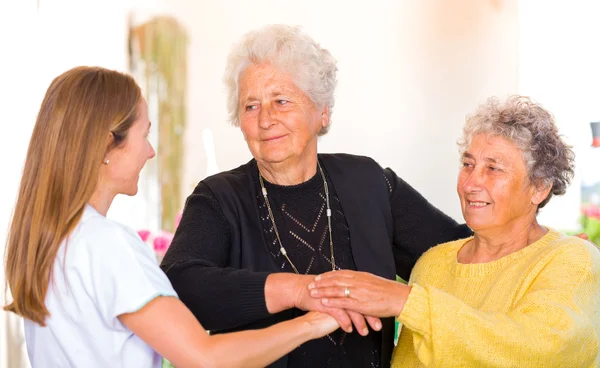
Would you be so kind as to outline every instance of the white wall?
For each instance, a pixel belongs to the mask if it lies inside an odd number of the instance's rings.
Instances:
[[[520,29],[519,52],[519,93],[532,96],[554,114],[560,130],[574,147],[576,153],[579,157],[575,164],[581,164],[583,157],[591,143],[590,121],[600,121],[600,29],[597,22],[600,11],[600,2],[592,0],[558,1],[528,0],[519,2],[519,19]],[[540,214],[540,222],[565,230],[577,230],[580,205],[580,187],[583,167],[579,165],[573,182],[565,196],[553,198]]]
[[[250,157],[240,130],[226,124],[225,93],[221,80],[227,54],[232,44],[248,31],[270,23],[284,23],[303,26],[310,35],[331,51],[338,61],[339,81],[331,131],[320,142],[320,152],[344,152],[369,155],[385,166],[389,166],[418,189],[436,205],[457,219],[462,219],[454,187],[459,158],[455,144],[466,115],[488,96],[516,93],[518,84],[517,0],[505,1],[461,0],[451,1],[369,1],[367,6],[362,2],[310,0],[291,2],[264,0],[245,2],[231,0],[194,2],[177,0],[171,2],[172,10],[187,26],[190,32],[190,75],[189,124],[186,133],[187,149],[183,182],[185,197],[207,173],[207,159],[201,137],[203,129],[211,129],[214,134],[217,165],[220,170],[230,169],[246,162]]]

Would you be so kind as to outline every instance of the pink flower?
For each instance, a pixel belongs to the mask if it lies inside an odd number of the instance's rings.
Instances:
[[[141,237],[142,241],[146,242],[150,236],[151,234],[152,233],[148,230],[138,230],[137,232],[140,237]]]
[[[158,235],[154,238],[153,247],[155,252],[159,254],[163,254],[166,252],[170,245],[173,239],[173,234],[168,232],[163,231]]]

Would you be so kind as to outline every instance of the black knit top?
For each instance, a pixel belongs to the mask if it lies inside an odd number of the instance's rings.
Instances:
[[[306,182],[292,186],[280,186],[265,182],[265,186],[282,243],[299,273],[304,274],[319,274],[332,270],[331,256],[326,209],[326,196],[322,177],[317,169],[317,174]],[[288,359],[288,367],[380,367],[381,332],[372,331],[364,338],[354,330],[350,335],[340,329],[325,337],[307,342],[291,353]],[[332,230],[336,269],[356,270],[350,246],[349,229],[340,203],[332,183],[328,181],[329,194],[332,213]],[[259,195],[257,199],[265,238],[271,254],[282,271],[294,272],[286,258],[281,254],[279,244],[263,196]],[[256,187],[256,192],[261,193],[260,187]]]

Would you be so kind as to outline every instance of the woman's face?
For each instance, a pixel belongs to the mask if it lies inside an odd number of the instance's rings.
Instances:
[[[155,152],[148,139],[150,124],[148,117],[148,108],[144,99],[139,103],[137,119],[127,133],[127,137],[121,146],[113,149],[106,155],[109,160],[109,165],[103,165],[105,169],[105,182],[110,186],[110,190],[115,194],[135,195],[138,190],[138,184],[140,172],[145,164],[147,160],[155,156]]]
[[[311,154],[316,154],[317,144],[317,135],[321,128],[329,124],[329,108],[318,109],[306,94],[298,88],[290,75],[279,70],[266,63],[258,65],[252,63],[240,74],[238,91],[239,95],[239,108],[240,126],[253,157],[259,162],[265,164],[275,164],[299,161]]]
[[[457,189],[461,204],[463,215],[467,224],[474,232],[503,231],[525,224],[535,218],[537,206],[547,196],[547,191],[539,191],[530,183],[522,153],[512,142],[502,137],[490,137],[486,134],[482,133],[474,136],[471,144],[464,153],[462,159],[462,167],[458,176]]]

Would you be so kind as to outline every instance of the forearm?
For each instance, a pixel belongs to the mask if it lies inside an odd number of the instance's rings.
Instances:
[[[292,319],[264,329],[239,332],[235,333],[211,336],[207,349],[210,355],[209,359],[211,367],[264,367],[293,350],[301,344],[312,338],[312,334],[310,324],[300,319]]]
[[[268,276],[265,283],[265,299],[267,311],[272,314],[295,307],[296,307],[296,299],[299,291],[298,288],[311,282],[314,276],[299,275],[288,273],[273,273]]]
[[[242,326],[267,317],[270,315],[265,303],[265,282],[269,274],[228,268],[206,267],[198,265],[188,265],[190,266],[171,268],[165,271],[181,300],[192,312],[201,323],[209,330],[227,330]]]
[[[394,256],[398,275],[407,281],[411,270],[418,258],[426,251],[433,246],[453,240],[470,236],[472,231],[465,225],[459,225],[450,217],[445,214],[430,203],[416,190],[400,178],[390,169],[386,169],[385,174],[390,186],[390,203],[394,225],[393,244]]]
[[[321,336],[334,330],[337,326],[334,321],[324,319],[324,315],[309,315],[283,322],[262,330],[252,330],[228,334],[209,336],[187,308],[175,297],[157,297],[135,312],[120,315],[119,319],[125,326],[159,353],[178,367],[263,367],[289,352],[307,340]]]

